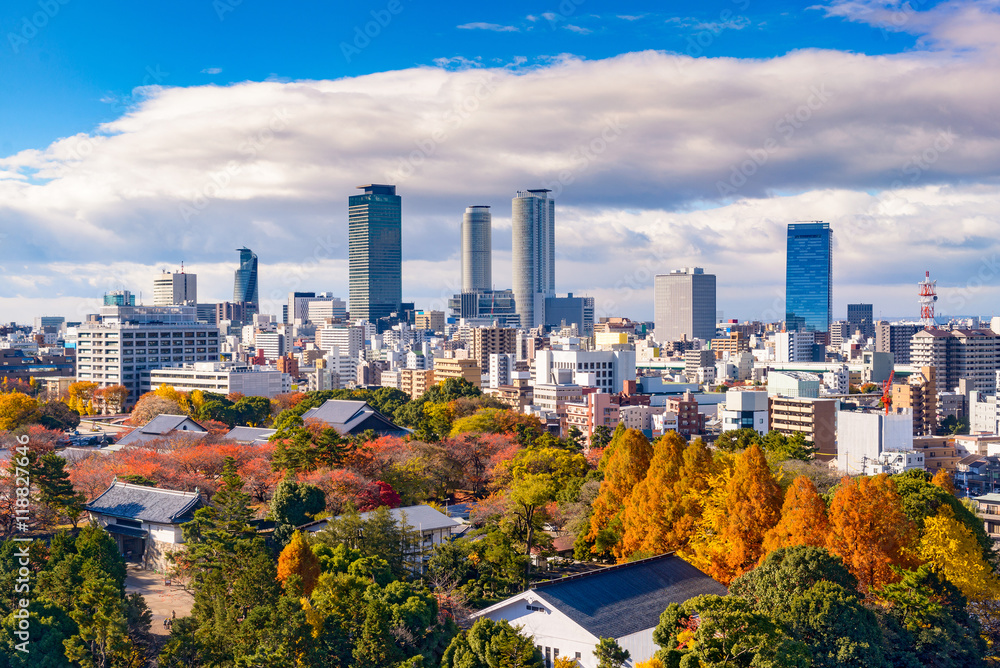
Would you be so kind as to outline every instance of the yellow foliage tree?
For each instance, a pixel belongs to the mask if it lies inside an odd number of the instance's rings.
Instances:
[[[1000,582],[992,568],[984,559],[981,547],[972,531],[954,517],[954,512],[949,506],[942,504],[937,514],[925,520],[924,533],[918,547],[918,555],[930,564],[933,570],[957,587],[968,600],[975,602],[996,600],[1000,595]]]
[[[898,580],[894,567],[907,567],[913,564],[911,549],[915,533],[911,523],[904,514],[901,499],[892,480],[885,473],[875,477],[843,478],[834,496],[829,510],[830,528],[828,548],[843,559],[846,566],[858,580],[862,590],[879,587]]]
[[[614,549],[615,556],[622,562],[637,554],[650,556],[679,549],[687,544],[694,532],[701,515],[700,499],[708,489],[710,476],[714,473],[715,467],[711,453],[701,440],[697,439],[689,445],[674,431],[659,439],[654,446],[654,453],[646,476],[629,497],[622,516],[623,528],[622,540]]]
[[[621,516],[624,507],[633,490],[646,476],[652,456],[652,447],[642,432],[630,428],[622,433],[617,443],[608,447],[611,452],[608,456],[600,489],[594,502],[590,529],[586,539],[595,543],[595,550],[599,552],[609,552],[618,542],[621,531]]]
[[[75,410],[82,415],[87,414],[87,406],[92,399],[95,391],[98,387],[98,383],[89,381],[80,381],[69,384],[68,388],[68,396],[67,403],[71,409]]]
[[[829,522],[824,501],[819,495],[812,481],[807,476],[797,476],[786,494],[778,524],[765,535],[762,559],[769,553],[779,548],[803,545],[817,547],[826,547],[829,531]]]
[[[553,668],[579,668],[579,664],[576,660],[566,656],[555,657],[553,664]]]
[[[176,390],[173,386],[162,384],[153,392],[154,395],[173,401],[179,405],[186,415],[191,415],[191,403],[187,393]]]
[[[38,402],[34,398],[18,392],[0,393],[0,430],[11,430],[23,426],[32,420],[38,411]]]
[[[753,444],[734,458],[733,468],[712,479],[710,490],[705,500],[706,506],[698,531],[682,555],[718,581],[728,586],[732,580],[755,567],[763,554],[764,535],[777,524],[780,518],[782,499],[781,489],[770,470],[765,455],[759,445]]]
[[[280,554],[277,567],[277,579],[285,586],[290,576],[297,575],[302,579],[303,592],[306,596],[310,595],[315,587],[320,575],[320,567],[318,559],[309,546],[305,538],[301,532],[295,531],[289,543]]]
[[[663,663],[659,658],[654,657],[645,661],[638,662],[634,668],[665,668]]]

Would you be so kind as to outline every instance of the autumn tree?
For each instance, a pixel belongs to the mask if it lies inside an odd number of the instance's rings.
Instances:
[[[91,413],[92,402],[95,390],[98,388],[98,383],[90,381],[80,381],[69,384],[68,388],[68,394],[67,403],[69,407],[82,415]]]
[[[129,396],[129,392],[128,388],[121,384],[117,384],[103,388],[99,388],[93,391],[93,398],[96,405],[111,414],[117,414],[123,411]]]
[[[10,431],[23,426],[31,422],[36,418],[38,410],[38,402],[34,398],[18,392],[9,392],[0,394],[0,430]]]
[[[763,543],[764,537],[779,521],[782,501],[781,490],[769,468],[761,446],[753,444],[737,456],[731,473],[724,472],[715,478],[714,488],[709,494],[699,531],[684,552],[694,564],[722,583],[727,585],[736,577],[748,571],[757,564],[764,552]]]
[[[927,562],[937,574],[953,584],[969,601],[977,602],[995,601],[1000,595],[1000,583],[993,569],[984,558],[976,537],[966,526],[956,519],[950,507],[942,506],[935,517],[925,520],[924,532],[917,549],[920,557]]]
[[[672,551],[685,546],[693,534],[701,515],[700,497],[707,491],[709,476],[715,471],[711,453],[700,439],[696,439],[689,446],[677,432],[670,432],[655,443],[653,456],[646,477],[638,484],[628,500],[623,515],[623,538],[613,551],[620,562],[637,554],[652,555]]]
[[[841,557],[848,568],[857,578],[863,591],[895,581],[897,577],[892,568],[907,566],[912,560],[908,553],[914,538],[913,526],[902,511],[901,500],[894,483],[888,476],[882,474],[876,477],[844,478],[835,493],[829,510],[830,530],[828,545],[831,551]]]
[[[130,416],[129,423],[134,426],[141,426],[146,424],[151,420],[161,414],[175,415],[184,414],[183,408],[176,401],[151,393],[146,393],[140,397],[133,409]]]
[[[646,476],[653,453],[651,444],[640,431],[630,429],[620,434],[605,451],[604,476],[598,496],[593,505],[590,528],[586,539],[594,544],[594,552],[601,554],[609,554],[614,546],[619,542],[622,529],[622,512],[633,490]]]
[[[277,566],[277,578],[286,588],[290,576],[295,575],[301,578],[301,584],[303,592],[307,597],[311,594],[318,580],[320,573],[319,560],[309,546],[304,535],[296,530],[292,535],[291,540],[280,553]]]
[[[765,535],[763,550],[765,555],[778,548],[804,545],[824,547],[828,541],[829,525],[824,501],[818,494],[812,481],[807,476],[797,476],[787,491],[781,512],[781,518],[777,525]]]
[[[953,495],[956,494],[953,478],[945,468],[939,468],[932,478],[931,483]]]

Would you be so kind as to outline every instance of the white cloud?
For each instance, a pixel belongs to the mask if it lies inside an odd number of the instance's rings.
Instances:
[[[458,29],[473,30],[484,30],[498,32],[519,32],[519,28],[515,26],[481,22],[474,22],[472,23],[468,23],[457,26]]]
[[[222,73],[222,68],[215,67],[212,67],[201,70],[202,73],[213,75]]]
[[[565,26],[566,29],[576,33],[585,35],[587,34],[591,34],[593,31],[587,28],[572,24],[569,24]]]
[[[651,316],[651,273],[696,263],[720,276],[720,308],[735,318],[764,313],[781,293],[785,222],[816,217],[833,223],[837,240],[835,301],[869,299],[886,315],[906,315],[913,307],[912,285],[926,268],[941,278],[942,306],[961,312],[946,291],[964,289],[976,267],[1000,250],[1000,145],[995,120],[1000,55],[982,39],[983,29],[1000,35],[996,14],[954,3],[933,10],[937,24],[915,16],[925,48],[888,57],[809,49],[770,59],[694,58],[658,52],[633,53],[593,62],[562,55],[543,65],[487,68],[474,61],[326,81],[271,81],[185,88],[151,87],[113,123],[0,161],[0,276],[0,301],[6,317],[24,319],[57,303],[32,300],[86,298],[91,305],[103,291],[122,286],[147,293],[160,265],[185,263],[198,277],[203,300],[230,297],[236,248],[246,243],[261,256],[261,294],[280,295],[294,289],[331,290],[346,297],[346,199],[359,183],[396,183],[404,203],[404,296],[418,302],[435,300],[457,280],[458,224],[465,205],[492,204],[500,230],[515,189],[536,186],[557,190],[557,281],[559,289],[593,294],[628,315]],[[964,297],[963,308],[988,312],[996,302],[998,275]],[[509,232],[499,232],[494,282],[509,286]],[[978,24],[962,44],[962,26]],[[881,202],[872,193],[894,193]]]

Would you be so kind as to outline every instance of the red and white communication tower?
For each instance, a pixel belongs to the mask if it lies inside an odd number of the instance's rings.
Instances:
[[[931,328],[936,327],[934,303],[937,301],[938,297],[936,293],[936,281],[929,280],[929,271],[925,271],[925,279],[917,285],[920,287],[919,297],[921,322],[926,327]]]

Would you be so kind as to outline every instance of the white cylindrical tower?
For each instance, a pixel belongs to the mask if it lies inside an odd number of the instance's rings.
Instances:
[[[466,292],[490,290],[492,285],[491,242],[491,215],[489,206],[476,205],[467,207],[463,217],[461,232],[462,240],[462,291]]]

